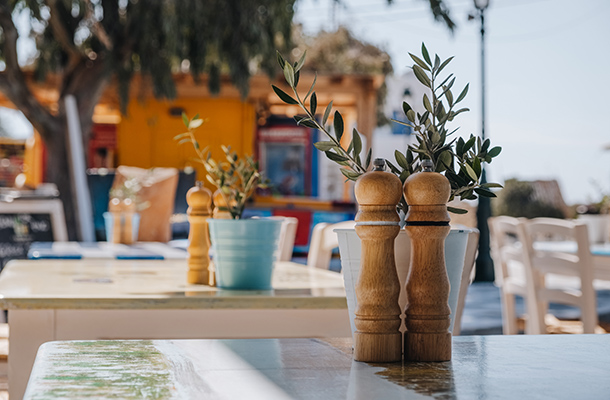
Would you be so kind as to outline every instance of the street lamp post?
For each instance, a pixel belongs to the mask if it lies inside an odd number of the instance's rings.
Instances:
[[[488,219],[491,215],[491,206],[489,197],[479,196],[479,200],[477,210],[477,226],[480,232],[479,247],[479,251],[476,263],[476,281],[493,281],[494,277],[493,266],[493,262],[490,256],[490,238],[488,224]],[[490,0],[474,0],[474,4],[479,13],[481,25],[480,31],[481,33],[481,141],[485,141],[485,57],[485,34],[484,15],[485,11],[489,5]],[[485,168],[482,169],[481,183],[487,183]]]

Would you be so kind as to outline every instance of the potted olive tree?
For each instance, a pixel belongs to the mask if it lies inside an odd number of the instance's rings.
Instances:
[[[417,112],[406,101],[402,104],[406,121],[393,121],[414,128],[416,143],[405,149],[396,149],[394,161],[384,160],[391,172],[397,175],[403,184],[410,175],[421,171],[423,160],[431,160],[435,171],[441,173],[449,180],[451,187],[450,199],[475,200],[478,196],[495,197],[491,189],[502,186],[495,183],[480,183],[484,163],[489,163],[502,152],[500,147],[492,147],[489,138],[484,141],[471,134],[468,138],[456,137],[456,129],[450,130],[449,124],[459,115],[469,109],[458,107],[468,93],[468,84],[455,97],[452,90],[456,79],[452,74],[442,74],[453,57],[442,61],[437,54],[432,58],[423,43],[420,57],[409,53],[414,63],[412,67],[415,77],[428,89],[422,98],[424,113]],[[284,103],[300,106],[303,114],[295,116],[296,124],[319,130],[325,134],[326,140],[315,143],[315,147],[324,153],[331,160],[337,163],[346,179],[354,181],[371,169],[371,149],[364,153],[359,132],[355,128],[348,146],[344,148],[341,144],[344,133],[344,121],[339,111],[333,111],[332,100],[323,110],[319,110],[315,88],[315,77],[304,97],[297,90],[300,72],[305,62],[305,53],[297,62],[289,63],[278,52],[278,61],[289,88],[289,93],[274,85],[273,90]],[[351,321],[355,307],[353,291],[360,266],[360,240],[353,229],[339,232],[339,242]],[[451,284],[450,305],[453,311],[457,302],[460,278],[463,267],[468,232],[451,231],[445,243],[446,263]],[[398,272],[403,288],[409,266],[409,237],[403,229],[396,240],[396,259]],[[409,208],[404,196],[397,205],[398,210],[404,218]],[[465,214],[465,210],[449,207],[449,212]],[[407,298],[401,293],[401,303]],[[328,123],[332,114],[332,124]]]
[[[223,204],[216,204],[231,217],[227,219],[208,219],[216,276],[217,286],[226,289],[271,290],[271,279],[277,251],[282,221],[262,218],[252,219],[243,219],[242,215],[246,204],[257,188],[266,188],[267,184],[261,175],[257,161],[251,156],[240,157],[228,147],[222,146],[224,160],[214,160],[207,147],[202,149],[194,134],[194,130],[200,127],[205,121],[197,115],[190,119],[183,114],[183,121],[188,131],[174,137],[180,143],[191,143],[197,155],[196,161],[202,163],[206,171],[206,179],[217,189]]]

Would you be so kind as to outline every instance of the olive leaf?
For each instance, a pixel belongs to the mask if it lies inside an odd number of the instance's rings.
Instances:
[[[332,108],[333,101],[331,101],[327,106],[324,113],[322,123],[323,126],[326,125],[326,124]]]
[[[333,123],[335,131],[335,135],[339,143],[341,139],[344,131],[344,124],[343,119],[339,111],[335,111]]]
[[[293,98],[287,94],[282,90],[274,85],[272,85],[272,88],[281,100],[288,104],[299,104],[298,101]],[[188,127],[188,123],[186,123],[187,125]]]
[[[314,143],[314,145],[318,150],[323,151],[325,152],[336,148],[336,146],[333,142],[327,141],[322,141]]]
[[[314,115],[316,114],[317,104],[317,97],[315,92],[314,92],[311,97],[310,102],[310,110],[312,115]]]

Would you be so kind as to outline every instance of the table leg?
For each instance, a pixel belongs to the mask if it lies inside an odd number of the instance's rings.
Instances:
[[[39,346],[46,342],[55,340],[55,315],[53,310],[9,310],[8,316],[9,324],[8,386],[10,399],[22,399],[36,355]]]

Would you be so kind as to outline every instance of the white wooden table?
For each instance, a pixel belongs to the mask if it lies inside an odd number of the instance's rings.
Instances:
[[[55,340],[235,338],[344,337],[351,335],[342,276],[335,272],[308,268],[299,264],[285,262],[277,264],[273,279],[273,291],[228,291],[201,285],[186,285],[186,261],[170,260],[14,260],[7,265],[0,276],[0,308],[8,310],[9,326],[9,394],[12,399],[21,399],[38,348],[42,343]]]
[[[351,339],[269,339],[52,342],[41,346],[26,392],[25,400],[60,398],[64,400],[89,398],[152,399],[313,399],[507,399],[585,399],[589,400],[608,399],[610,391],[610,377],[608,367],[610,356],[610,335],[512,335],[508,336],[472,336],[454,337],[452,361],[436,363],[409,363],[369,364],[352,361]]]

